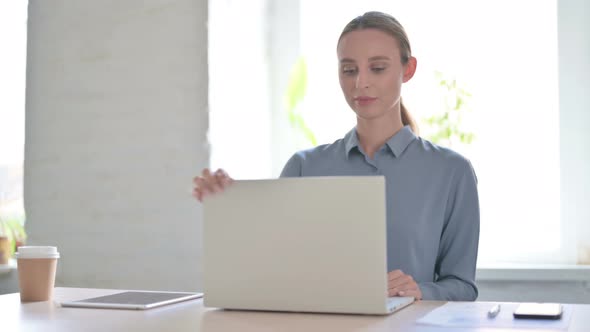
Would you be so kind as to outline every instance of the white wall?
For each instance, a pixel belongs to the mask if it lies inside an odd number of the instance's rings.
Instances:
[[[590,283],[582,281],[546,281],[531,280],[527,281],[477,281],[479,292],[478,301],[497,301],[520,302],[550,302],[590,304]]]
[[[561,220],[575,222],[577,227],[564,228],[563,241],[567,243],[577,243],[572,248],[571,256],[577,257],[580,264],[590,264],[590,206],[587,201],[590,196],[590,63],[590,22],[587,18],[590,14],[590,2],[586,0],[559,0],[558,10],[559,14],[559,67],[560,113],[561,193]]]
[[[30,244],[58,245],[61,256],[56,284],[66,286],[187,290],[198,290],[201,286],[200,260],[201,236],[201,209],[191,198],[191,180],[196,172],[207,165],[209,156],[206,136],[208,117],[207,28],[207,0],[50,1],[31,0],[29,5],[26,109],[25,204]]]

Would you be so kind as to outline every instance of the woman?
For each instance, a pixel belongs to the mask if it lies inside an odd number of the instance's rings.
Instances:
[[[357,124],[343,139],[305,151],[301,151],[292,156],[281,173],[281,177],[356,175],[382,175],[386,177],[387,197],[388,278],[389,296],[412,296],[418,299],[467,301],[476,299],[478,292],[475,283],[475,274],[479,235],[479,208],[476,177],[469,161],[454,152],[416,136],[417,128],[401,100],[401,86],[413,77],[418,61],[412,56],[409,42],[403,27],[391,16],[378,12],[369,12],[354,19],[344,28],[337,45],[340,84],[346,100],[356,114]],[[212,174],[207,169],[195,179],[194,196],[200,201],[208,195],[222,190],[233,180],[221,169]]]

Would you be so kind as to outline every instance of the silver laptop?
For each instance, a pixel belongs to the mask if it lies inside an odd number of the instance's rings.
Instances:
[[[205,306],[232,309],[361,314],[389,314],[414,302],[412,297],[387,297],[385,180],[383,176],[368,177],[327,177],[285,178],[269,180],[237,180],[221,194],[206,198],[204,202],[204,256],[203,277]]]

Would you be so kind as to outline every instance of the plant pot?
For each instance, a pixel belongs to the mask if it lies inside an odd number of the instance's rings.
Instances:
[[[7,237],[2,236],[1,238],[0,236],[0,265],[4,264],[8,264],[11,254],[11,242],[9,238]]]

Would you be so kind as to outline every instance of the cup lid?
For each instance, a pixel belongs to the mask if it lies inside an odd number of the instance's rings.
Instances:
[[[24,259],[47,258],[59,258],[60,256],[58,251],[56,247],[52,246],[19,246],[15,255],[16,259]]]

